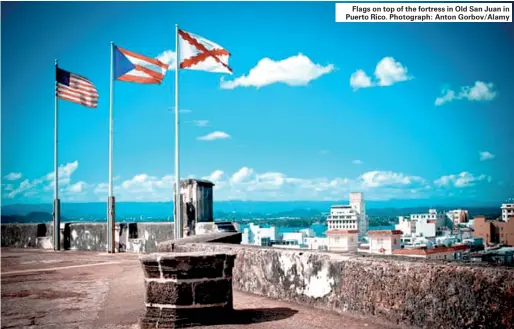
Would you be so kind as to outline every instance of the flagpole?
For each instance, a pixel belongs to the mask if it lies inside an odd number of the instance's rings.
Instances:
[[[113,195],[113,186],[112,182],[113,176],[112,172],[113,166],[113,95],[114,67],[113,63],[114,57],[114,44],[115,43],[111,42],[110,77],[110,108],[109,131],[109,187],[107,223],[107,250],[110,254],[115,252],[115,199]]]
[[[175,219],[174,223],[175,231],[175,239],[179,239],[182,238],[182,226],[180,190],[179,147],[179,89],[178,85],[179,79],[179,64],[180,60],[179,41],[179,28],[177,23],[176,26],[176,46],[175,81],[175,177],[176,181],[175,186],[175,200],[174,204],[175,212]]]
[[[54,229],[53,236],[54,246],[54,250],[60,250],[60,202],[58,192],[59,192],[58,187],[58,108],[57,85],[57,76],[55,76],[54,87],[54,101],[55,105],[54,110],[54,191],[53,214],[53,225]],[[56,58],[55,63],[55,74],[57,75],[58,66],[58,62]]]

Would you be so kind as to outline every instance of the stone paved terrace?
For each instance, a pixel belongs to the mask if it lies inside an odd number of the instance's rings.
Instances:
[[[105,253],[68,251],[60,252],[25,249],[14,249],[2,248],[1,281],[1,328],[86,328],[102,329],[115,328],[138,328],[137,321],[144,308],[144,285],[142,269],[139,260],[139,255],[125,253],[110,255]],[[268,328],[315,329],[319,328],[372,329],[385,329],[398,327],[371,319],[360,318],[332,313],[295,304],[234,291],[234,316],[223,325],[211,326],[207,328]]]

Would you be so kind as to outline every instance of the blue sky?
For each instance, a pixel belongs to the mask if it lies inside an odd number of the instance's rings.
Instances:
[[[501,201],[514,195],[514,174],[513,86],[514,56],[512,24],[423,23],[411,24],[334,23],[334,3],[201,3],[145,2],[79,3],[2,3],[2,204],[48,202],[52,200],[54,59],[58,58],[60,67],[85,76],[95,84],[101,97],[95,110],[61,100],[59,157],[62,201],[103,201],[107,198],[110,40],[125,49],[155,57],[175,48],[174,24],[222,45],[231,52],[232,75],[182,70],[180,74],[181,175],[212,179],[216,184],[215,199],[272,200],[315,200],[346,199],[349,191],[363,191],[372,200],[450,198]],[[171,200],[174,168],[174,74],[169,70],[162,85],[145,85],[123,82],[115,82],[114,105],[115,126],[114,157],[115,195],[119,201]],[[199,139],[213,133],[228,138]]]

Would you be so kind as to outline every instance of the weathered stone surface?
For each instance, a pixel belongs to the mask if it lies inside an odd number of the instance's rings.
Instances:
[[[233,267],[234,267],[235,255],[227,254],[225,263],[224,274],[225,277],[232,277]]]
[[[52,234],[52,227],[51,223],[42,223],[38,224],[1,224],[1,246],[4,247],[31,248],[37,248],[37,238]]]
[[[188,279],[215,278],[223,277],[225,270],[226,255],[219,253],[206,254],[204,253],[157,253],[155,254],[145,255],[140,258],[146,275],[155,275],[155,263],[160,264],[160,270],[164,279],[179,279],[177,280]]]
[[[230,318],[233,311],[222,307],[210,307],[208,308],[188,308],[184,309],[176,308],[163,308],[159,317],[150,317],[146,316],[141,319],[139,323],[141,329],[154,328],[180,328],[204,325],[213,325],[225,322]]]
[[[514,322],[514,269],[438,261],[425,261],[391,257],[368,257],[318,252],[285,250],[269,248],[216,244],[192,244],[178,246],[177,251],[225,252],[236,254],[232,280],[235,289],[278,299],[291,301],[341,313],[348,312],[358,315],[373,316],[404,325],[429,329],[436,328],[454,329],[469,328],[514,328]]]
[[[199,324],[206,324],[225,315],[233,309],[232,296],[232,281],[230,276],[225,277],[225,273],[231,274],[231,270],[235,256],[222,253],[195,252],[179,253],[153,254],[141,256],[140,260],[145,274],[145,301],[148,305],[146,313],[140,322],[140,328],[177,328]],[[150,277],[160,275],[160,279],[153,281]],[[219,304],[212,308],[213,304]]]
[[[145,259],[141,259],[142,266],[144,275],[147,278],[161,278],[161,274],[159,266],[159,262],[155,259],[151,258],[147,258]]]
[[[232,288],[232,279],[222,279],[220,280],[212,280],[201,282],[196,282],[194,285],[194,300],[195,304],[209,304],[226,303],[229,299]]]
[[[172,240],[174,228],[173,223],[159,222],[147,222],[145,223],[120,223],[116,225],[118,229],[119,234],[116,238],[118,250],[132,252],[155,252],[159,243]],[[61,248],[75,250],[105,251],[107,243],[106,238],[106,232],[107,228],[106,223],[89,223],[85,222],[77,223],[65,223],[61,222]],[[50,221],[45,223],[36,223],[22,224],[10,223],[1,225],[1,247],[33,248],[44,247],[44,245],[39,246],[37,241],[45,237],[52,239],[53,231],[53,225]]]
[[[185,305],[191,305],[193,302],[193,289],[191,283],[170,282],[162,282],[150,281],[145,283],[146,292],[145,297],[145,303],[160,304]]]
[[[166,259],[161,259],[161,266],[163,270],[164,278],[188,279],[207,278],[215,278],[223,276],[224,260],[224,254],[222,258],[214,256],[197,257],[189,259],[188,258]]]

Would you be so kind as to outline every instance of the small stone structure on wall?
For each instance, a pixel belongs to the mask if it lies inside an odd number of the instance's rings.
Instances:
[[[210,181],[197,179],[186,179],[180,181],[180,194],[181,216],[183,228],[183,237],[198,234],[197,227],[200,226],[202,233],[209,233],[215,230],[213,211],[213,188],[214,184]]]
[[[145,279],[145,302],[146,310],[144,315],[139,322],[141,329],[154,328],[179,328],[197,325],[215,324],[225,319],[233,309],[232,290],[232,270],[234,263],[235,255],[224,253],[190,252],[186,253],[156,253],[140,257]]]

